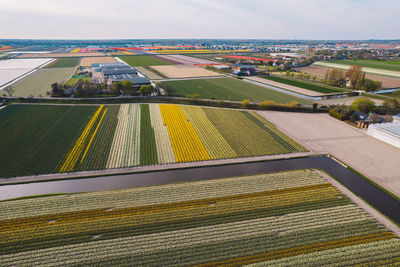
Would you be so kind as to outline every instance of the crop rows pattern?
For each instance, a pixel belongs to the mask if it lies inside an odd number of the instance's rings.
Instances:
[[[300,152],[307,150],[282,133],[270,123],[254,112],[229,110],[164,104],[122,104],[117,105],[83,106],[55,106],[13,105],[0,111],[0,134],[5,137],[0,139],[1,156],[0,177],[9,177],[121,168],[141,166],[224,159],[240,157],[249,157]],[[32,133],[28,138],[24,132]]]
[[[81,193],[70,196],[53,196],[0,202],[0,266],[35,266],[62,265],[83,266],[87,265],[184,266],[192,265],[209,266],[236,266],[240,265],[261,266],[303,266],[396,265],[400,263],[400,239],[332,186],[314,170],[298,170],[294,171],[228,178],[100,192]]]

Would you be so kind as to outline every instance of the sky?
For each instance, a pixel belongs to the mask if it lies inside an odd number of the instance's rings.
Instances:
[[[0,39],[14,38],[39,39],[133,39],[204,38],[227,39],[309,39],[320,40],[324,39],[335,40],[386,39],[400,39],[400,1],[396,0],[250,0],[99,0],[92,1],[74,0],[0,0]]]

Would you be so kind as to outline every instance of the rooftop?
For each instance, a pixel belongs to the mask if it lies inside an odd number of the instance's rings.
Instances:
[[[387,133],[397,138],[400,138],[400,122],[390,122],[392,123],[388,123],[374,124],[370,125],[370,126]]]

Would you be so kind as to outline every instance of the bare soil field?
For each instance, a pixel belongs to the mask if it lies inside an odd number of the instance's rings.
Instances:
[[[136,66],[138,67],[134,67],[142,74],[145,75],[148,79],[153,80],[157,80],[165,78],[159,75],[156,72],[152,71],[148,66],[147,68],[143,66]]]
[[[377,80],[382,82],[382,88],[396,88],[400,87],[400,79],[382,76],[370,74],[366,74],[366,78],[374,80]],[[318,66],[314,65],[311,65],[306,67],[298,68],[296,69],[302,72],[311,74],[316,75],[322,77],[324,77],[325,72],[326,74],[327,67]]]
[[[107,54],[114,56],[116,56],[127,55],[121,52],[108,52]]]
[[[96,52],[92,53],[53,53],[29,54],[24,54],[17,57],[19,58],[49,58],[68,57],[98,57],[105,56],[105,54]]]
[[[294,86],[289,85],[281,83],[266,79],[255,76],[251,77],[248,77],[247,79],[262,83],[278,87],[291,91],[299,93],[304,95],[311,96],[320,96],[325,95],[311,90],[309,90],[305,89]]]
[[[325,153],[330,154],[347,164],[378,184],[400,197],[400,149],[369,136],[365,132],[333,118],[326,114],[310,114],[285,112],[259,111],[258,113],[278,127],[278,129],[291,137],[311,151],[317,153]]]
[[[114,63],[118,62],[115,58],[111,57],[84,57],[86,58],[82,58],[80,62],[80,66],[89,67],[91,67],[92,64],[101,63]]]
[[[184,65],[165,65],[161,66],[152,66],[151,68],[155,69],[155,70],[160,72],[166,76],[170,78],[182,78],[201,77],[221,76],[221,74],[207,70],[203,69],[204,68],[195,67]]]

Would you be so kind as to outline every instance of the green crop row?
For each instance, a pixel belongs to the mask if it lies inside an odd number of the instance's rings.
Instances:
[[[4,132],[0,141],[0,150],[5,151],[1,156],[0,177],[10,177],[53,173],[60,172],[85,171],[182,162],[241,157],[249,157],[298,152],[306,150],[257,115],[239,111],[171,105],[164,105],[132,104],[124,104],[117,106],[112,105],[90,106],[55,106],[13,105],[0,111],[0,118],[5,117],[0,123],[0,133]]]
[[[152,128],[151,122],[149,106],[148,104],[141,104],[141,111],[140,134],[140,165],[154,165],[158,164],[157,151],[155,136],[153,126]]]

